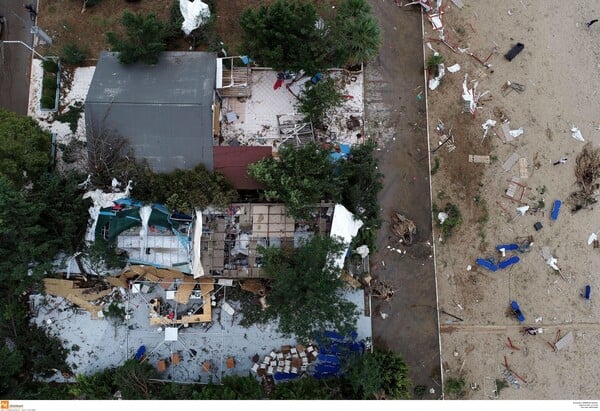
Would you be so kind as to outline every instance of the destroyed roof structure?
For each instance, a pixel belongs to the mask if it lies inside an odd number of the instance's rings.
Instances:
[[[124,65],[118,61],[118,52],[103,52],[98,62],[85,102],[85,116],[87,139],[102,138],[108,134],[115,135],[128,139],[137,157],[147,159],[155,172],[168,172],[178,169],[190,169],[201,163],[209,170],[213,170],[213,144],[215,132],[215,119],[214,110],[216,94],[216,57],[213,53],[201,52],[162,52],[157,65],[146,65],[139,63]]]
[[[300,221],[288,216],[286,208],[283,204],[241,204],[233,204],[226,212],[216,211],[210,211],[202,213],[202,235],[200,243],[201,264],[205,275],[229,278],[256,278],[262,276],[261,268],[261,257],[257,253],[258,246],[269,247],[295,247],[315,232],[328,234],[332,226],[334,210],[334,204],[325,203],[316,206],[313,215],[313,221]]]

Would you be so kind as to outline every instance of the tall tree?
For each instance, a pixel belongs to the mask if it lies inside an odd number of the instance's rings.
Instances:
[[[120,38],[115,32],[106,32],[106,39],[113,49],[120,52],[119,61],[124,64],[130,64],[140,61],[146,64],[157,64],[160,53],[165,50],[166,46],[165,38],[166,34],[164,23],[157,19],[155,13],[150,13],[146,15],[141,14],[134,14],[129,11],[125,11],[121,20],[126,32],[126,39]]]
[[[262,5],[257,9],[248,8],[244,10],[239,20],[243,31],[243,45],[242,52],[251,56],[263,65],[279,70],[305,71],[310,74],[314,74],[327,66],[326,60],[328,49],[326,31],[318,27],[319,18],[315,8],[312,3],[295,0],[277,0],[273,5]]]
[[[330,159],[328,150],[321,149],[315,144],[309,144],[300,148],[296,148],[289,146],[282,146],[279,151],[279,161],[269,157],[249,166],[249,174],[265,187],[265,195],[269,201],[277,200],[285,203],[290,214],[297,218],[308,218],[311,210],[311,206],[322,200],[338,201],[340,189],[335,180],[335,166]]]
[[[324,124],[325,117],[328,111],[333,108],[341,105],[343,101],[343,95],[338,89],[334,80],[330,77],[320,81],[313,85],[309,82],[310,87],[303,92],[298,98],[299,102],[298,110],[308,118],[312,122],[315,127],[320,127]]]
[[[376,20],[371,14],[371,10],[367,0],[343,0],[337,9],[337,13],[331,24],[332,26],[331,34],[334,41],[336,53],[336,62],[339,64],[356,65],[362,63],[367,63],[373,59],[377,54],[382,41],[380,28]]]
[[[408,368],[401,355],[388,351],[376,350],[372,353],[367,353],[350,357],[344,365],[345,371],[343,377],[352,388],[354,398],[359,399],[381,399],[383,398],[397,400],[410,399],[411,385]]]
[[[49,132],[43,131],[33,119],[0,109],[0,176],[6,177],[17,189],[29,184],[49,169],[51,159],[50,156],[51,136]]]
[[[314,337],[315,332],[330,329],[338,330],[342,333],[352,330],[356,323],[358,314],[355,305],[344,298],[343,293],[344,281],[340,279],[339,270],[333,265],[332,256],[342,251],[343,247],[341,243],[329,237],[314,236],[298,248],[292,250],[277,248],[261,248],[260,252],[263,256],[263,270],[271,280],[271,289],[266,298],[268,307],[265,311],[266,316],[278,319],[279,331],[286,335],[295,335],[301,340],[307,341]]]

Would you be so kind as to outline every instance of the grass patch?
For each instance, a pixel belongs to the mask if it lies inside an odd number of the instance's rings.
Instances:
[[[434,219],[437,223],[438,227],[440,227],[442,231],[444,238],[449,238],[457,227],[462,223],[462,217],[459,209],[457,205],[452,203],[448,202],[445,207],[441,209],[434,203],[432,206],[432,211],[434,215]],[[445,219],[443,223],[440,223],[438,216],[438,212],[443,212],[447,214],[447,218]]]
[[[74,105],[69,106],[67,110],[60,114],[54,115],[54,120],[65,123],[68,123],[71,131],[73,133],[77,132],[78,122],[83,112],[84,107],[82,102],[75,102]]]
[[[57,61],[50,59],[42,61],[43,72],[42,85],[42,93],[40,101],[42,109],[52,109],[56,108],[56,98],[58,90],[58,86],[57,84],[59,67]]]
[[[440,160],[437,156],[434,160],[434,165],[431,170],[431,174],[432,176],[436,174],[439,170],[440,166]]]
[[[452,394],[459,398],[463,397],[466,393],[465,386],[466,388],[466,381],[462,378],[455,378],[451,377],[446,380],[445,389],[445,393]]]

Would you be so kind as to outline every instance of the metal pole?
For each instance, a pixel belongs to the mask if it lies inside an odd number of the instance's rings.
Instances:
[[[40,58],[45,61],[47,60],[47,58],[43,56],[36,51],[31,47],[25,43],[21,41],[15,40],[12,40],[8,41],[0,41],[0,44],[6,43],[13,44],[20,44],[26,47],[27,48]]]

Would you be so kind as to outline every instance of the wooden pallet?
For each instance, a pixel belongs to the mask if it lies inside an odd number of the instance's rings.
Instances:
[[[490,156],[488,155],[471,155],[471,154],[468,156],[470,164],[471,163],[490,164]]]

